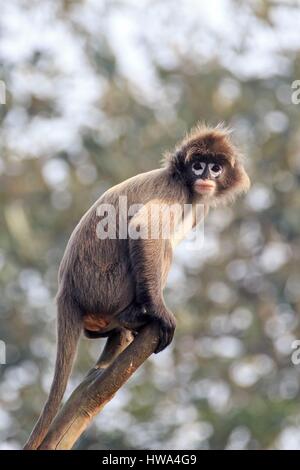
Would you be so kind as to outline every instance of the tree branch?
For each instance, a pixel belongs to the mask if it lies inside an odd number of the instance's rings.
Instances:
[[[39,448],[41,450],[51,449],[52,450],[66,450],[71,449],[77,440],[85,430],[96,414],[112,399],[115,394],[137,369],[156,349],[158,342],[158,329],[156,324],[152,323],[144,327],[134,339],[132,335],[128,330],[124,330],[117,336],[108,341],[105,348],[96,365],[95,368],[91,369],[85,378],[75,390],[54,420],[45,438]]]

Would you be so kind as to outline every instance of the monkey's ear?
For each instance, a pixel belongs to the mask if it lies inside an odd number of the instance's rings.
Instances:
[[[235,168],[238,176],[237,179],[237,192],[240,193],[247,193],[251,186],[251,182],[249,177],[242,163],[238,161],[237,163],[236,161]]]
[[[184,170],[186,157],[186,153],[181,149],[178,149],[171,153],[166,154],[164,160],[165,166],[169,169],[171,173],[175,175],[182,176],[182,174]]]
[[[179,150],[176,150],[174,154],[174,165],[176,168],[176,170],[180,172],[181,174],[184,169],[185,165],[186,153],[181,149]]]

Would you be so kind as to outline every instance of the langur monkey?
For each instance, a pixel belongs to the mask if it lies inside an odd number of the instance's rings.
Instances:
[[[37,449],[45,436],[62,400],[75,357],[78,342],[82,331],[90,338],[108,337],[125,328],[138,334],[139,328],[149,322],[157,322],[160,331],[156,354],[167,347],[172,340],[176,324],[173,314],[167,309],[162,294],[172,259],[173,241],[160,236],[155,238],[120,237],[100,239],[97,235],[97,227],[100,220],[99,207],[110,204],[114,208],[118,217],[120,196],[127,196],[128,206],[137,205],[137,210],[130,215],[125,214],[128,224],[128,231],[146,229],[150,219],[146,217],[152,204],[156,203],[165,205],[204,204],[207,213],[209,208],[232,201],[239,194],[248,191],[250,182],[243,166],[241,154],[231,140],[229,131],[220,125],[214,128],[199,124],[175,147],[174,151],[166,154],[162,168],[137,175],[113,187],[104,193],[81,219],[70,238],[59,269],[59,284],[57,296],[57,354],[53,381],[48,399],[24,449]]]

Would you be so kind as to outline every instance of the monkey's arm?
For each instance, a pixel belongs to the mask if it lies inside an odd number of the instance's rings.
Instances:
[[[166,238],[168,227],[166,226],[168,219],[164,216],[164,212],[154,218],[150,216],[151,208],[151,203],[144,206],[131,220],[129,226],[129,247],[131,263],[136,285],[136,301],[137,307],[136,311],[145,319],[149,319],[149,317],[158,322],[160,329],[160,340],[157,348],[155,352],[159,352],[169,345],[173,337],[176,324],[175,317],[167,308],[164,301],[162,292],[164,283],[171,261],[171,248],[170,241]],[[139,233],[144,238],[133,238]],[[151,234],[150,226],[152,230]]]

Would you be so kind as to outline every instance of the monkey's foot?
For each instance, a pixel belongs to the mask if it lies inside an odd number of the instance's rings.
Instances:
[[[138,331],[142,327],[152,322],[156,322],[158,324],[160,332],[160,339],[155,353],[161,352],[164,349],[170,344],[173,338],[176,325],[176,321],[174,315],[166,309],[166,307],[145,306],[137,304],[132,304],[118,315],[118,320],[122,326],[128,329]]]
[[[142,326],[146,325],[151,319],[145,307],[141,305],[137,304],[132,304],[126,308],[126,309],[119,313],[117,318],[120,325],[130,330],[135,331],[139,330]]]

